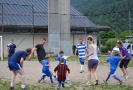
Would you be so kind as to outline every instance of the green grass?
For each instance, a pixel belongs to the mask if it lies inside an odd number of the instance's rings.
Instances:
[[[108,58],[105,56],[99,56],[100,64],[101,65],[109,65],[105,63],[102,63],[102,60],[106,60]],[[77,58],[79,57],[72,57],[68,58],[68,61],[77,61],[77,63],[79,59]],[[129,65],[127,66],[132,67],[133,67],[133,57],[130,61]],[[35,57],[30,60],[32,61],[38,61],[38,59],[39,58]],[[51,61],[55,61],[54,57],[51,57],[50,61],[51,59]],[[7,61],[8,59],[9,58],[4,58],[4,61]],[[87,60],[86,59],[86,61],[87,61]]]
[[[93,86],[95,85],[91,86],[86,86],[85,83],[79,82],[68,82],[70,83],[65,83],[65,86],[67,86],[63,89],[60,90],[133,90],[133,87],[128,85],[118,85],[120,84],[115,85],[103,84],[97,85],[99,86]],[[57,85],[52,85],[45,83],[40,83],[42,84],[37,85],[39,84],[35,85],[28,85],[30,84],[26,85],[26,86],[28,90],[57,90]],[[9,90],[9,82],[2,79],[0,79],[0,90]],[[20,86],[21,84],[20,83],[16,83],[14,88],[16,88],[13,90],[21,90]]]

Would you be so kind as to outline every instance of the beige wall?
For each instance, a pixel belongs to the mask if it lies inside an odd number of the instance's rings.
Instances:
[[[11,39],[14,39],[14,42],[17,46],[22,40],[22,42],[17,48],[17,50],[25,50],[27,48],[32,48],[33,46],[33,35],[23,34],[4,34],[4,55],[5,57],[6,53],[7,44],[9,44]],[[46,34],[37,34],[35,35],[34,36],[34,46],[39,43],[39,42],[41,38],[46,38],[44,39],[48,40],[48,35]],[[86,41],[86,37],[89,35],[74,35],[74,43],[75,45],[79,43],[79,39],[82,38],[84,41],[84,43],[88,43]],[[72,51],[73,39],[73,35],[71,35],[70,39],[71,37],[71,45],[70,46],[72,47],[70,47]],[[47,42],[44,46],[47,52],[49,51],[48,48],[48,44]],[[96,42],[97,40],[96,35],[91,35],[94,37],[94,41]],[[0,35],[1,37],[1,33]],[[35,54],[36,56],[36,53]]]

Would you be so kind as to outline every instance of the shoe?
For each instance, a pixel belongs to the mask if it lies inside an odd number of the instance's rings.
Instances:
[[[63,88],[65,88],[64,83],[62,85]]]
[[[80,73],[82,73],[82,70],[80,70]]]
[[[21,88],[21,90],[28,90],[25,88]]]
[[[85,84],[91,86],[92,85],[91,82],[88,82]]]
[[[68,81],[71,79],[67,78],[67,82]]]
[[[42,82],[40,81],[42,80],[38,80],[38,83]]]
[[[126,80],[130,78],[129,76],[126,76]]]
[[[14,88],[15,87],[10,87],[10,89],[8,90],[13,90]]]
[[[122,81],[119,81],[120,85],[122,84]]]
[[[106,84],[107,84],[107,81],[105,80],[102,81]]]
[[[122,74],[122,77],[125,77],[126,75],[127,74]]]
[[[82,74],[84,71],[85,70],[82,70]]]
[[[95,85],[98,85],[98,81],[97,79]]]

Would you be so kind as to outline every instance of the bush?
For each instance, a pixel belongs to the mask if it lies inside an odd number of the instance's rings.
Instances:
[[[101,47],[101,52],[105,52],[104,53],[108,52],[108,47],[106,46],[101,46],[100,49]]]
[[[110,39],[106,42],[106,46],[107,46],[109,50],[111,50],[116,46],[117,40],[118,39]]]

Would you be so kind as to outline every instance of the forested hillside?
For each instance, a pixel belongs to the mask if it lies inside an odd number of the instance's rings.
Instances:
[[[131,16],[133,20],[133,0],[71,0],[71,3],[78,9],[82,12],[95,23],[101,25],[107,25],[109,26],[114,30],[119,33],[120,32],[125,30],[129,30],[129,19],[128,15],[129,15],[128,11],[131,10]],[[132,25],[133,27],[133,22]]]

